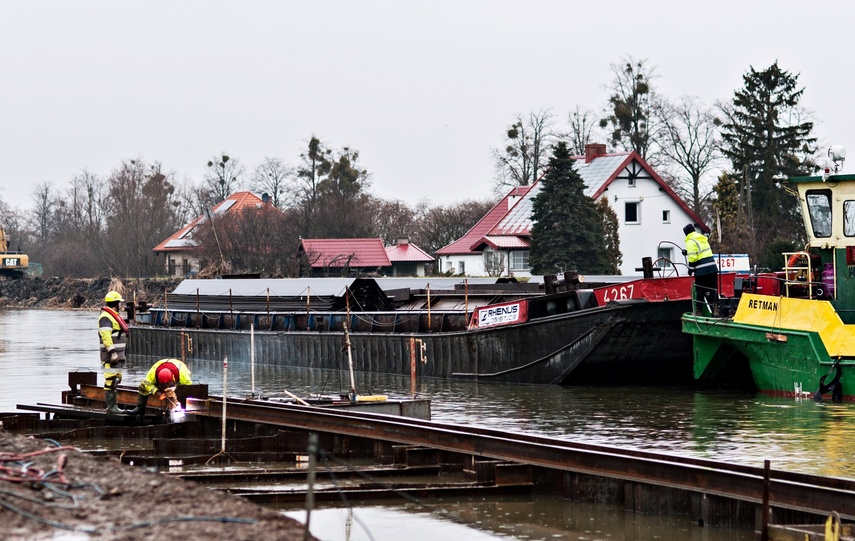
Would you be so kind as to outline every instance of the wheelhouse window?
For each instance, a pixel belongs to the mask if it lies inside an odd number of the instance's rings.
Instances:
[[[848,237],[855,236],[855,201],[848,200],[845,201],[843,206],[844,214],[844,235]]]
[[[832,222],[831,205],[831,190],[824,189],[822,190],[808,190],[806,193],[806,200],[813,236],[817,238],[827,238],[831,237]]]
[[[640,202],[625,202],[625,223],[630,224],[636,224],[640,223]]]
[[[522,251],[514,251],[510,253],[510,269],[513,271],[526,271],[530,270],[529,263],[529,250],[524,250]]]

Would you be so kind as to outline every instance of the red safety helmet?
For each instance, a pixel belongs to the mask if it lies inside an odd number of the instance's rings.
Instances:
[[[156,379],[159,387],[164,388],[169,387],[176,386],[176,378],[174,372],[168,366],[162,365],[158,368],[156,375]]]

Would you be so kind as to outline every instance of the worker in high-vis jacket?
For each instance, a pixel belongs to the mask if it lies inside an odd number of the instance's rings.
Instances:
[[[122,380],[122,371],[126,358],[126,346],[129,332],[128,325],[119,313],[120,303],[125,301],[117,291],[109,291],[105,297],[103,306],[98,319],[100,347],[100,359],[104,373],[104,386],[106,406],[106,411],[113,414],[124,413],[124,410],[117,405],[117,389]]]
[[[177,408],[179,404],[176,395],[176,389],[178,385],[192,385],[190,369],[181,361],[173,358],[160,359],[150,368],[145,377],[139,385],[138,392],[137,407],[127,412],[142,418],[145,413],[148,397],[153,395],[160,400],[166,400],[169,404],[170,409]]]
[[[685,240],[686,248],[683,253],[688,259],[689,274],[694,276],[694,282],[698,300],[704,302],[711,313],[715,310],[718,297],[717,285],[718,277],[718,268],[711,249],[707,236],[697,232],[693,223],[684,227],[683,231],[686,236]]]

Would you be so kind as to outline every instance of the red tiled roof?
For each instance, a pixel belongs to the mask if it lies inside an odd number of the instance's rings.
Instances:
[[[310,263],[313,268],[334,267],[387,267],[391,265],[381,238],[351,238],[349,239],[302,239],[300,250],[308,254]]]
[[[477,241],[471,246],[471,251],[478,251],[482,245],[487,245],[494,249],[530,248],[530,242],[524,238],[510,235],[506,236],[498,236],[490,235],[482,238]]]
[[[391,262],[431,262],[435,259],[429,254],[414,244],[410,243],[408,244],[398,244],[393,246],[389,246],[385,248],[388,257]]]
[[[156,246],[152,251],[159,252],[164,252],[193,249],[197,246],[193,241],[192,236],[192,232],[201,221],[205,218],[202,214],[176,232]],[[246,208],[261,208],[265,203],[251,192],[237,192],[232,194],[212,208],[212,212],[216,214],[224,214],[232,212],[239,212]]]
[[[488,234],[508,212],[509,199],[513,197],[523,197],[529,190],[531,186],[521,186],[513,189],[498,203],[461,238],[436,251],[437,255],[472,254],[471,245]]]

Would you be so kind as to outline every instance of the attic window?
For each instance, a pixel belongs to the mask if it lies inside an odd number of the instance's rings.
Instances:
[[[628,187],[636,187],[636,178],[634,175],[630,175],[627,182]]]
[[[670,223],[671,219],[670,214],[670,210],[663,210],[662,213],[662,222],[665,223]]]

